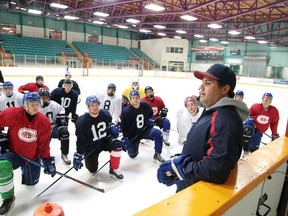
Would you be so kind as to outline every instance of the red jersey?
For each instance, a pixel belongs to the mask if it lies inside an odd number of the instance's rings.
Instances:
[[[20,93],[24,93],[24,91],[34,92],[38,92],[39,88],[43,88],[50,89],[45,85],[44,84],[40,87],[38,87],[37,83],[28,83],[24,85],[23,85],[18,88],[18,90]]]
[[[143,101],[145,101],[149,103],[152,108],[154,117],[156,119],[159,115],[159,111],[160,113],[161,109],[165,107],[165,105],[162,99],[158,96],[154,96],[154,99],[151,101],[148,97],[144,97],[140,100]]]
[[[278,124],[279,120],[279,113],[276,107],[270,105],[267,112],[264,109],[263,104],[259,103],[255,103],[250,109],[250,116],[252,116],[254,120],[255,124],[256,127],[259,133],[263,134],[269,127],[269,125],[272,132],[272,136],[276,136],[278,134],[277,131]]]
[[[35,115],[34,119],[30,123],[27,118],[25,108],[11,107],[6,109],[0,113],[0,126],[5,126],[9,127],[8,130],[9,150],[17,154],[21,155],[30,159],[35,160],[39,155],[43,159],[50,158],[50,147],[49,145],[51,133],[51,125],[49,119],[44,115],[39,112]]]

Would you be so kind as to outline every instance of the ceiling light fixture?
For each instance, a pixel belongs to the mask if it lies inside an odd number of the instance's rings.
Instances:
[[[174,32],[181,34],[186,34],[187,32],[183,30],[177,30]]]
[[[110,15],[108,13],[100,12],[94,12],[93,14],[96,16],[104,17],[108,17]]]
[[[57,8],[64,9],[68,8],[68,6],[63,4],[55,3],[51,3],[50,6],[53,7]]]
[[[227,32],[229,33],[227,34],[236,35],[242,34],[240,32],[235,30],[232,30]]]
[[[203,35],[195,34],[194,37],[199,38],[203,38],[204,36]]]
[[[43,13],[39,10],[34,9],[30,9],[29,8],[28,13],[36,14],[39,15]]]
[[[95,24],[103,25],[104,23],[105,22],[101,21],[96,20],[92,22]]]
[[[175,39],[182,39],[182,37],[178,36],[174,36]]]
[[[200,41],[198,42],[205,43],[208,41],[206,40],[201,39],[202,40],[198,40]]]
[[[117,26],[119,28],[124,29],[128,29],[128,26],[122,25],[114,25]]]
[[[67,15],[66,16],[65,14],[64,19],[71,20],[75,20],[79,19],[79,17]]]
[[[256,41],[260,44],[267,44],[269,42],[262,40],[258,41]]]
[[[213,41],[218,41],[218,39],[216,38],[211,38],[208,40]]]
[[[229,42],[227,41],[221,41],[222,44],[229,44]]]
[[[157,34],[157,35],[162,36],[166,36],[166,34],[161,32],[160,32],[158,33]]]
[[[155,25],[152,27],[160,29],[165,29],[166,27],[167,26],[159,25]]]
[[[139,32],[148,33],[150,33],[152,31],[144,29],[140,29]]]
[[[210,24],[208,24],[209,29],[210,28],[217,29],[222,28],[222,26],[218,24],[214,23]]]
[[[194,21],[198,19],[199,18],[197,18],[193,16],[189,15],[185,14],[187,15],[180,16],[180,18],[188,21]]]
[[[256,38],[252,36],[245,36],[244,38],[248,40],[254,40]]]
[[[131,23],[136,24],[140,22],[141,21],[136,19],[130,18],[125,21]]]
[[[159,5],[158,5],[151,3],[152,4],[145,5],[145,8],[150,10],[157,11],[157,12],[165,10],[165,8]]]

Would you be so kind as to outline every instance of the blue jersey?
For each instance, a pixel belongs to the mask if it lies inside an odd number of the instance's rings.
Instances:
[[[75,133],[77,137],[76,145],[78,153],[82,154],[91,152],[93,149],[100,148],[104,140],[109,136],[110,136],[109,125],[112,121],[112,118],[110,114],[107,110],[101,109],[98,116],[95,118],[91,117],[88,113],[86,113],[80,116],[76,122],[76,131]]]
[[[70,113],[73,115],[77,114],[76,113],[77,104],[78,98],[78,94],[75,90],[71,89],[69,93],[66,93],[64,89],[65,88],[55,88],[51,93],[51,100],[55,101],[63,107],[64,107],[65,111],[65,115],[67,115],[67,117]]]
[[[143,129],[146,125],[149,118],[154,118],[153,115],[153,111],[151,106],[146,102],[145,101],[141,101],[140,103],[140,107],[137,109],[135,108],[131,105],[124,107],[121,113],[121,124],[120,126],[122,130],[123,136],[128,138],[130,140],[143,130],[141,129]]]

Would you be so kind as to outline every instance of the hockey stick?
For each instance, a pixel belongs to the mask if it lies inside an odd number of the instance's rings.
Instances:
[[[61,175],[59,176],[64,177],[74,181],[85,186],[100,192],[105,193],[105,190],[101,188],[96,187],[92,185],[88,184],[77,179],[67,175],[58,171],[56,171],[56,174]],[[19,156],[28,162],[37,166],[41,167],[45,169],[46,167],[40,163],[34,162],[36,161],[30,160],[30,159],[18,154],[18,156]],[[37,195],[36,199],[38,197]]]
[[[56,183],[63,177],[65,176],[61,176],[57,179],[45,189],[34,198],[33,199],[33,200],[38,198],[40,196],[45,192]],[[87,154],[84,158],[83,157],[81,161],[82,161],[92,153],[95,149],[92,150],[88,153],[90,154]],[[65,175],[73,169],[74,168],[73,166],[67,170],[64,174]]]

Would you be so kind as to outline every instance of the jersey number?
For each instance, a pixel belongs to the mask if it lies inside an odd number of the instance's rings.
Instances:
[[[144,118],[143,114],[139,114],[141,115],[137,115],[136,120],[136,125],[138,129],[139,127],[139,129],[143,127],[144,125]]]
[[[105,100],[103,108],[104,108],[104,109],[109,111],[111,103],[111,101],[107,100]]]
[[[8,107],[15,107],[15,105],[14,101],[10,101],[12,102],[7,102],[6,105]]]
[[[93,136],[93,141],[95,141],[100,139],[104,137],[106,137],[106,126],[105,122],[101,122],[97,124],[97,131],[94,124],[93,126],[92,124],[91,129]]]
[[[70,106],[71,100],[70,98],[66,97],[67,98],[63,97],[61,99],[61,106],[65,108],[68,108]]]

